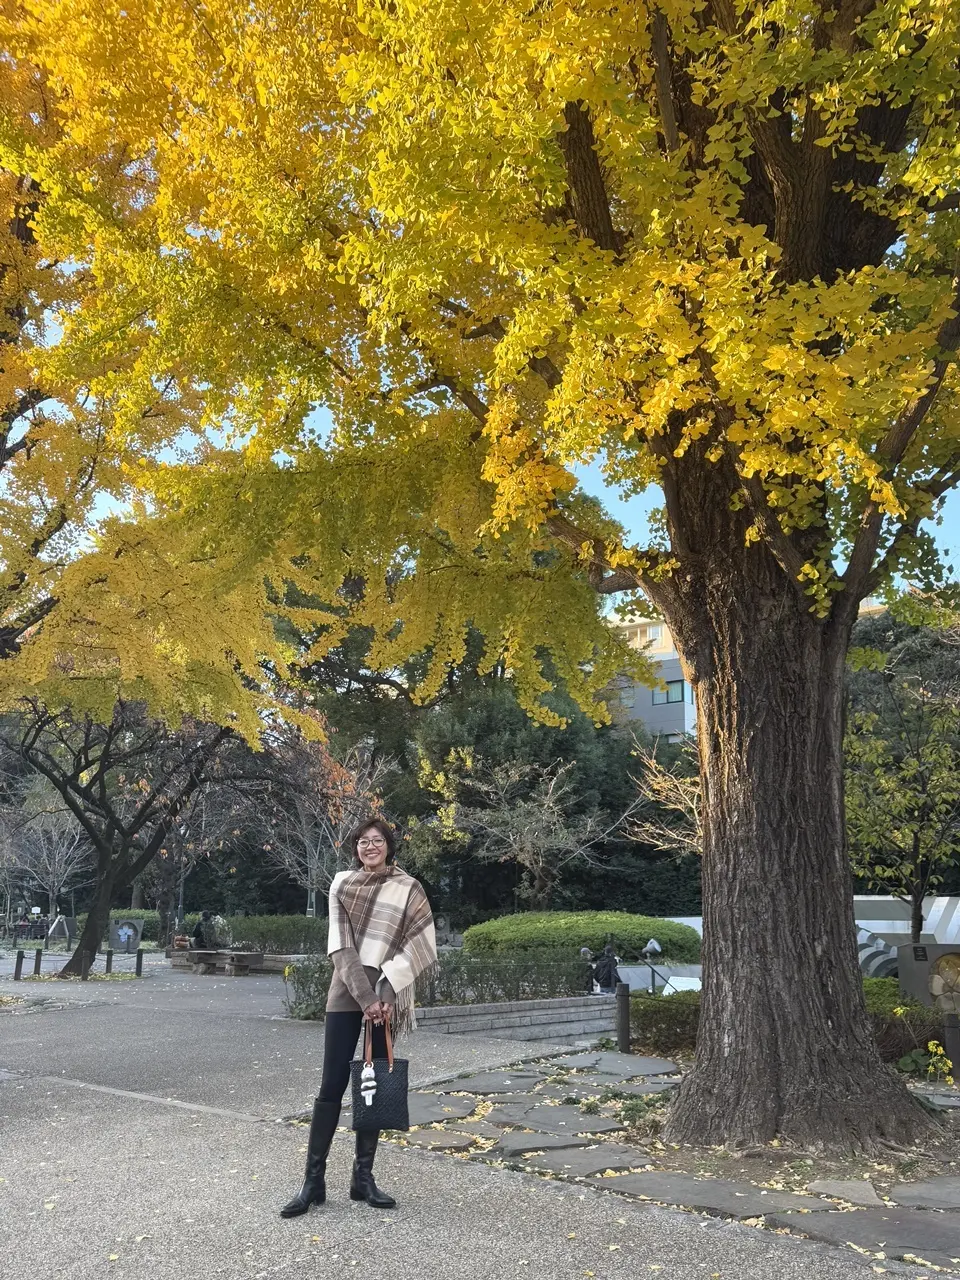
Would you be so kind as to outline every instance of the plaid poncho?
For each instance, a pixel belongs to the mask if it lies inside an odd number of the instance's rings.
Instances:
[[[339,873],[330,884],[328,954],[347,948],[356,949],[363,967],[378,968],[394,989],[397,1000],[394,1017],[395,1033],[415,1028],[414,980],[437,963],[435,928],[431,909],[425,893],[418,881],[394,865],[384,874],[371,873],[361,869]]]

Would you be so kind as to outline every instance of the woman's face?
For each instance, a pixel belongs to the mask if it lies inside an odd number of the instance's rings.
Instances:
[[[366,871],[379,872],[385,868],[388,852],[388,848],[386,840],[382,833],[375,827],[369,827],[363,831],[357,843],[357,851],[360,863]]]

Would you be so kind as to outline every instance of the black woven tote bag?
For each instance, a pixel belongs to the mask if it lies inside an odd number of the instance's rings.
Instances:
[[[363,1059],[351,1062],[352,1090],[352,1127],[355,1131],[376,1130],[406,1130],[410,1129],[408,1107],[408,1060],[394,1058],[390,1024],[388,1019],[385,1024],[387,1059],[372,1059],[372,1022],[365,1022],[364,1051]]]

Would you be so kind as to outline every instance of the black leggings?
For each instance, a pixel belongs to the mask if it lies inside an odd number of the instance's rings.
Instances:
[[[350,1066],[361,1032],[363,1017],[361,1010],[326,1013],[324,1028],[324,1055],[321,1084],[318,1101],[340,1105],[350,1080]],[[384,1025],[373,1026],[373,1057],[384,1059],[387,1055]]]

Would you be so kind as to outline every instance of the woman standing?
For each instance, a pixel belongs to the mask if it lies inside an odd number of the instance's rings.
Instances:
[[[392,829],[379,818],[362,824],[350,838],[358,868],[337,874],[330,887],[328,948],[335,970],[327,999],[321,1088],[314,1104],[304,1180],[298,1194],[280,1210],[282,1217],[294,1217],[325,1201],[325,1175],[327,1155],[339,1120],[343,1096],[350,1079],[350,1066],[364,1020],[373,1022],[373,1056],[387,1057],[383,1021],[390,1018],[396,1035],[415,1026],[414,981],[437,961],[433,915],[421,884],[395,865],[395,838]],[[372,1170],[380,1132],[358,1131],[350,1197],[376,1207],[393,1208],[396,1200],[377,1189]]]

